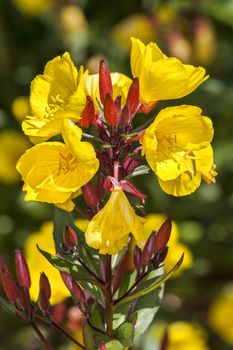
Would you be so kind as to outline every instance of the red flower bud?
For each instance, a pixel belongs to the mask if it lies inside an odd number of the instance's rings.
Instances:
[[[127,104],[123,107],[121,117],[121,124],[124,128],[125,127],[130,123],[130,115],[129,106],[128,108]]]
[[[87,184],[82,187],[82,193],[86,202],[88,206],[94,208],[98,207],[99,202],[98,197],[96,193],[96,191],[94,187],[91,182],[88,182]]]
[[[113,92],[112,87],[112,83],[109,69],[108,68],[106,65],[104,60],[101,60],[100,62],[99,75],[99,86],[100,98],[103,105],[105,100],[107,94],[109,94],[112,98]]]
[[[19,290],[19,294],[18,298],[21,306],[26,309],[27,309],[30,303],[29,293],[27,292],[26,291],[23,287],[20,287]]]
[[[170,219],[167,219],[161,226],[158,231],[156,235],[155,244],[155,250],[158,252],[162,252],[165,248],[169,240],[171,232],[172,227],[172,223]]]
[[[39,307],[42,312],[48,312],[50,308],[50,303],[48,297],[47,299],[46,291],[44,289],[40,289],[39,293],[38,302]]]
[[[31,285],[31,281],[29,269],[27,263],[23,254],[21,250],[18,249],[15,251],[15,255],[16,271],[18,279],[19,285],[27,289],[29,289]]]
[[[81,119],[79,123],[81,127],[83,127],[87,128],[94,122],[95,118],[95,108],[92,100],[90,96],[87,96],[86,105],[81,115]]]
[[[2,268],[1,272],[1,276],[3,287],[4,290],[9,301],[14,302],[18,299],[18,289],[15,281],[13,277],[9,271],[7,269],[3,268]]]
[[[139,82],[138,78],[135,78],[132,83],[129,89],[127,97],[126,104],[128,107],[131,118],[133,117],[137,110],[139,106]]]
[[[143,250],[141,260],[143,266],[147,265],[154,251],[154,247],[156,238],[155,232],[153,230],[147,241]]]
[[[110,94],[107,94],[104,101],[104,113],[105,119],[108,124],[113,127],[118,125],[119,119],[119,113],[117,108]]]
[[[73,296],[77,301],[82,303],[86,301],[86,298],[84,293],[82,289],[77,282],[76,282],[74,278],[72,280],[72,294]]]
[[[104,343],[101,343],[100,348],[100,350],[107,350],[107,349]]]
[[[71,227],[67,225],[64,232],[64,242],[68,247],[73,248],[77,246],[78,240],[77,236],[75,232]]]
[[[138,270],[142,267],[141,262],[141,260],[142,252],[138,246],[135,246],[134,253],[134,263],[136,270]]]
[[[60,272],[60,274],[62,278],[64,283],[70,292],[72,289],[72,276],[65,272]]]
[[[44,272],[43,271],[40,275],[40,283],[39,281],[40,290],[43,289],[45,291],[47,299],[49,300],[51,297],[51,288],[50,283],[48,279],[48,278]]]

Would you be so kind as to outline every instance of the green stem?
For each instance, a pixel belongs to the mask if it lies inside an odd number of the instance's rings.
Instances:
[[[109,335],[112,335],[113,333],[113,315],[112,296],[112,276],[111,259],[111,255],[107,255],[106,258],[106,277],[105,296],[105,307],[106,315],[105,313],[106,320],[107,330],[106,330]]]

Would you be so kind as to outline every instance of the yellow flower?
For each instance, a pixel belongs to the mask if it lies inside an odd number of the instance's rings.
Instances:
[[[71,295],[68,290],[64,284],[60,275],[59,271],[49,263],[37,249],[36,246],[38,244],[40,248],[52,254],[55,254],[55,246],[52,233],[53,231],[53,222],[44,222],[41,227],[40,230],[29,235],[25,242],[24,248],[25,256],[29,266],[31,277],[31,282],[30,295],[32,300],[36,301],[38,297],[39,291],[39,278],[41,272],[45,272],[50,281],[52,294],[51,297],[51,303],[53,304],[58,303]],[[86,220],[85,226],[83,221],[76,220],[75,223],[76,226],[81,229],[88,225]]]
[[[54,0],[13,0],[13,1],[15,5],[22,13],[26,15],[35,16],[41,12],[51,9],[54,3]]]
[[[180,267],[171,277],[177,277],[185,270],[192,266],[193,258],[192,254],[189,248],[184,244],[179,241],[179,230],[177,225],[173,220],[172,225],[172,229],[171,234],[168,245],[169,249],[165,261],[165,271],[167,272],[171,270],[184,252],[184,258],[183,262]],[[152,231],[157,231],[163,223],[167,218],[164,214],[150,214],[146,216],[144,226],[144,232],[147,239]]]
[[[78,121],[86,103],[86,96],[84,90],[83,77],[85,74],[82,66],[78,72],[72,61],[68,52],[66,52],[63,56],[59,56],[48,62],[45,67],[43,75],[39,75],[32,81],[30,99],[31,113],[22,124],[22,127],[25,134],[30,136],[33,143],[41,142],[61,133],[63,119],[68,118],[74,121]]]
[[[202,83],[208,78],[205,74],[205,69],[201,67],[195,67],[191,65],[184,64],[178,59],[164,55],[155,43],[149,43],[146,47],[139,39],[131,38],[132,42],[131,57],[131,68],[133,76],[139,78],[140,88],[140,97],[142,103],[149,106],[154,104],[157,100],[164,100],[180,98],[187,95],[192,92]]]
[[[223,293],[218,296],[211,306],[209,311],[208,316],[209,323],[212,327],[218,334],[219,336],[227,342],[233,345],[233,290],[231,289]]]
[[[178,321],[172,323],[168,325],[168,346],[165,348],[168,350],[209,350],[207,343],[206,335],[202,328],[198,325],[183,321]],[[158,339],[160,343],[167,325],[161,324],[152,328],[151,332],[151,336]]]
[[[115,72],[117,73],[111,73],[111,77],[113,88],[113,97],[114,101],[117,97],[117,96],[121,96],[121,105],[123,106],[125,103],[129,88],[132,82],[132,80],[125,75],[120,73]],[[84,82],[86,95],[87,95],[91,96],[95,106],[96,111],[100,110],[99,109],[99,106],[97,100],[100,101],[99,88],[99,74],[93,74],[89,75],[84,78]]]
[[[29,98],[26,96],[18,96],[18,97],[14,99],[12,103],[11,108],[12,113],[16,119],[17,120],[20,122],[21,122],[27,117],[25,116],[29,114],[30,107],[29,102]]]
[[[131,45],[130,38],[131,36],[136,37],[143,41],[143,42],[147,43],[154,39],[154,29],[152,23],[148,17],[142,14],[138,13],[139,14],[134,14],[128,17],[123,19],[122,21],[117,23],[114,27],[112,31],[112,36],[114,40],[122,49],[126,51],[130,51]]]
[[[152,169],[158,177],[159,184],[166,193],[176,196],[181,196],[189,194],[195,191],[200,184],[202,179],[208,178],[210,182],[215,182],[214,178],[213,167],[213,152],[210,145],[213,135],[213,129],[211,120],[207,117],[202,117],[200,108],[184,105],[166,108],[159,113],[152,124],[147,128],[142,141],[142,154],[145,154],[146,159]]]
[[[63,129],[62,133],[65,144],[60,142],[46,142],[36,145],[27,151],[19,160],[17,164],[17,170],[21,173],[22,178],[25,183],[23,190],[27,192],[25,199],[27,201],[32,200],[53,203],[63,209],[69,211],[73,209],[74,205],[72,201],[80,192],[82,186],[86,184],[94,175],[98,169],[99,163],[93,147],[90,143],[81,141],[82,130],[76,126],[69,120],[65,119],[63,123]]]
[[[86,241],[88,245],[96,249],[99,249],[99,254],[109,254],[113,255],[117,253],[127,244],[129,234],[132,233],[137,245],[141,247],[145,241],[142,224],[143,220],[142,218],[136,215],[127,198],[122,189],[114,189],[111,193],[109,200],[105,205],[93,218],[89,223],[85,235]]]
[[[30,143],[25,137],[25,136],[21,134],[17,131],[12,129],[1,131],[0,136],[0,181],[4,182],[5,184],[12,185],[18,182],[20,179],[19,175],[15,167],[18,159],[24,153],[26,149],[30,147]]]

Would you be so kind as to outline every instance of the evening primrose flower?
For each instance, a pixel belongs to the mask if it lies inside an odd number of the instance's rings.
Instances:
[[[213,302],[210,308],[208,315],[208,319],[209,323],[213,329],[217,332],[219,336],[227,342],[233,345],[233,291],[231,287],[230,289],[225,292],[221,293]]]
[[[74,121],[79,120],[86,103],[86,96],[84,90],[83,76],[87,73],[83,73],[83,68],[82,66],[78,72],[72,61],[68,52],[66,52],[61,57],[59,56],[48,62],[45,67],[43,75],[39,75],[32,81],[30,99],[31,113],[22,124],[22,128],[25,134],[29,136],[33,143],[45,141],[52,137],[61,133],[63,119],[68,118]]]
[[[85,235],[86,241],[88,245],[96,249],[99,249],[99,254],[108,254],[113,255],[119,252],[127,243],[129,234],[132,234],[138,246],[141,247],[145,241],[142,224],[143,220],[142,218],[136,215],[127,198],[122,189],[113,189],[109,199],[105,205],[92,219],[89,223]]]
[[[176,196],[180,196],[187,195],[195,191],[200,184],[202,179],[208,179],[208,183],[215,182],[214,176],[217,174],[213,172],[213,152],[210,145],[213,135],[213,129],[211,120],[207,117],[202,116],[199,107],[183,105],[182,106],[170,107],[163,109],[157,116],[152,124],[146,129],[142,143],[142,152],[151,168],[157,176],[160,185],[165,192]]]
[[[51,286],[51,303],[53,304],[58,303],[62,301],[66,298],[70,296],[70,294],[67,288],[63,282],[59,272],[56,268],[51,265],[41,253],[37,250],[36,245],[38,244],[40,248],[47,251],[52,254],[55,254],[55,245],[52,234],[53,230],[53,222],[44,222],[40,228],[39,231],[31,233],[26,240],[24,246],[25,256],[30,270],[31,280],[30,295],[33,301],[37,301],[39,292],[39,280],[41,272],[45,272],[50,282]],[[86,220],[77,220],[73,223],[82,230],[86,228],[88,221]]]
[[[0,181],[8,185],[13,185],[20,180],[19,174],[15,167],[17,162],[19,158],[26,150],[26,149],[30,147],[30,143],[25,136],[21,134],[17,131],[12,129],[8,129],[1,132],[0,135]]]
[[[17,164],[17,170],[21,173],[22,178],[25,183],[23,190],[27,192],[25,199],[27,201],[32,200],[53,203],[64,210],[71,211],[74,206],[72,199],[79,195],[82,187],[92,178],[98,169],[99,163],[93,147],[90,143],[81,141],[82,132],[80,128],[67,119],[63,120],[63,128],[62,133],[65,143],[57,142],[44,142],[36,145],[27,151],[19,160]]]
[[[112,82],[113,92],[113,97],[114,101],[117,97],[117,96],[121,96],[121,103],[122,107],[125,104],[129,88],[132,82],[130,78],[123,74],[115,72],[110,74]],[[99,109],[99,105],[97,101],[100,101],[99,86],[99,74],[91,74],[84,77],[85,94],[91,96],[91,97],[95,106],[95,110],[98,111]]]
[[[139,78],[140,88],[140,98],[142,103],[148,106],[152,106],[159,100],[167,100],[180,98],[189,94],[193,91],[209,77],[205,75],[205,69],[201,67],[195,67],[191,65],[184,64],[176,58],[172,57],[168,57],[164,54],[162,52],[155,43],[149,43],[146,47],[139,39],[131,38],[132,42],[131,57],[131,68],[133,76]]]
[[[169,249],[166,257],[164,263],[166,273],[172,269],[179,259],[184,252],[184,258],[182,263],[178,270],[172,275],[172,278],[177,277],[185,270],[192,266],[193,258],[192,254],[189,248],[184,244],[179,241],[179,229],[176,223],[173,220],[172,225],[172,229],[170,238],[168,244]],[[148,238],[152,231],[157,231],[166,220],[168,218],[162,214],[150,214],[145,217],[145,222],[143,226],[146,238]]]

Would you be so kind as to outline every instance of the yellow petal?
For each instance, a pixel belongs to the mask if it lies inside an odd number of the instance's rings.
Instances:
[[[179,60],[175,58],[169,58],[161,52],[161,51],[155,43],[150,43],[146,46],[138,39],[132,38],[131,63],[131,68],[133,76],[139,78],[140,92],[140,100],[146,105],[153,105],[156,101],[179,98],[185,96],[195,90],[199,85],[205,81],[208,77],[205,77],[205,69],[201,67],[196,67],[184,64]]]
[[[127,198],[122,190],[114,190],[105,206],[97,213],[89,223],[85,234],[86,240],[88,245],[97,249],[100,249],[100,253],[109,254],[115,254],[127,244],[129,235],[131,232],[136,241],[137,245],[141,247],[144,244],[145,240],[142,223],[142,218],[136,215]]]

